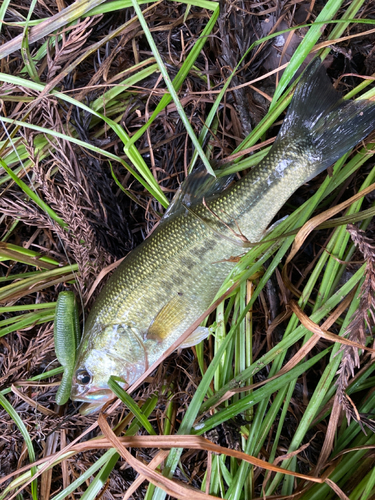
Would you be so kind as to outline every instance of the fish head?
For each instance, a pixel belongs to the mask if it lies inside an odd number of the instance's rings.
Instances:
[[[80,345],[74,370],[71,393],[71,400],[85,402],[83,412],[87,414],[99,410],[106,402],[116,397],[107,384],[111,376],[115,377],[120,386],[125,387],[131,384],[141,376],[147,370],[147,358],[145,348],[141,336],[129,325],[115,324],[102,327],[95,325],[92,331],[85,335]]]

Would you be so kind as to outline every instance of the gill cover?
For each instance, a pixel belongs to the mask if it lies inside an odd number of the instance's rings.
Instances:
[[[116,324],[103,327],[97,325],[94,337],[96,342],[89,340],[85,350],[81,352],[75,366],[71,396],[73,400],[88,402],[94,402],[98,400],[106,400],[113,394],[108,389],[107,383],[111,375],[121,378],[125,384],[131,384],[148,369],[147,353],[143,341],[133,329],[126,325]],[[98,342],[98,336],[103,336],[102,342]]]

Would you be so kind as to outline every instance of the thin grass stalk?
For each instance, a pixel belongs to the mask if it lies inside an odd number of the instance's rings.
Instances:
[[[25,65],[25,69],[28,73],[31,79],[36,82],[40,83],[40,79],[37,72],[36,67],[33,60],[29,49],[28,34],[30,19],[36,5],[37,0],[32,0],[31,4],[29,8],[23,32],[23,35],[21,47],[21,54]]]
[[[345,21],[346,19],[350,20],[354,19],[357,14],[365,2],[365,0],[354,0],[349,4],[347,9],[340,19]],[[345,31],[349,25],[351,21],[346,22],[348,23],[341,23],[336,25],[329,36],[329,39],[333,40],[340,38]],[[330,48],[329,47],[322,49],[319,55],[323,60],[329,54]]]
[[[375,468],[372,469],[362,480],[349,496],[349,500],[368,500],[372,496],[375,485]]]
[[[348,247],[346,252],[343,256],[342,261],[347,262],[351,261],[356,249],[355,245],[351,242]],[[337,289],[340,281],[346,268],[343,264],[338,271],[336,275],[335,279],[332,285],[333,290]],[[362,217],[360,221],[360,225],[359,226],[361,230],[366,230],[370,224],[372,220],[372,216],[367,218],[363,219],[364,211],[362,211]],[[375,210],[375,201],[372,206]]]
[[[277,448],[278,448],[281,435],[282,435],[284,423],[289,409],[289,405],[294,391],[294,387],[290,384],[287,390],[283,403],[283,408],[279,420],[274,442],[271,451],[269,458],[269,463],[273,463],[276,457]],[[262,494],[266,496],[266,491],[265,487],[267,486],[266,480],[262,490]],[[270,477],[269,473],[266,478]],[[278,393],[281,394],[281,391]]]
[[[362,463],[365,456],[368,452],[368,450],[364,449],[345,454],[340,463],[329,476],[331,480],[338,484],[343,488],[352,475],[353,471],[358,471],[358,464]],[[302,496],[301,500],[327,500],[333,498],[330,489],[325,485],[320,485],[319,489],[313,486],[306,494]],[[352,448],[363,446],[368,446],[372,447],[375,446],[375,434],[372,433],[367,436],[362,433],[351,444]],[[375,404],[373,400],[371,404]]]
[[[305,362],[296,366],[288,372],[262,386],[254,391],[250,396],[245,397],[237,402],[232,404],[227,408],[218,410],[216,413],[202,422],[197,423],[194,427],[192,434],[197,435],[201,435],[218,425],[236,416],[252,406],[264,401],[264,399],[268,400],[271,394],[286,386],[288,384],[308,370],[332,349],[328,348]]]
[[[308,282],[303,291],[299,300],[299,306],[303,308],[307,303],[316,281],[320,273],[319,264],[313,272]],[[289,322],[285,332],[284,337],[287,337],[291,331],[294,331],[298,323],[298,318],[293,314]],[[277,371],[280,369],[284,359],[285,353],[284,356],[280,356],[277,360],[275,370]],[[321,257],[320,266],[322,268],[329,254],[323,254]],[[323,193],[325,188],[325,187],[321,186]],[[274,373],[272,369],[272,374]]]
[[[308,331],[303,325],[299,325],[279,342],[275,347],[262,356],[239,377],[235,377],[211,398],[210,398],[202,404],[200,411],[204,412],[217,403],[227,391],[238,386],[242,379],[256,374],[262,367],[267,365],[283,353],[291,346],[302,338]],[[363,276],[365,266],[362,266],[326,303],[321,306],[322,307],[310,316],[311,320],[318,323],[333,309],[341,302],[343,297],[347,295],[359,283]],[[235,324],[227,335],[233,335]],[[228,343],[227,338],[224,342]]]
[[[57,137],[93,151],[118,162],[133,174],[132,175],[164,206],[168,206],[168,202],[155,179],[138,152],[135,147],[128,147],[128,153],[129,157],[137,167],[141,173],[139,176],[126,162],[116,155],[112,154],[107,151],[75,138],[64,134],[18,120],[11,120],[2,116],[1,120],[6,123],[28,128]],[[94,112],[91,108],[76,100],[62,93],[53,91],[52,94],[70,104],[72,104],[96,116],[102,120],[117,134],[124,144],[129,143],[129,137],[122,128],[112,120],[97,112]],[[0,73],[0,80],[9,83],[16,85],[20,85],[43,93],[44,86],[16,77]]]
[[[221,302],[216,310],[216,324],[214,346],[214,354],[215,356],[222,342],[226,335],[226,324],[224,320],[224,302]],[[226,357],[226,353],[221,361],[219,366],[215,373],[214,378],[214,390],[217,391],[223,384],[222,380],[224,376],[223,370],[225,363]]]
[[[200,144],[186,115],[179,99],[176,91],[161,57],[145,20],[142,12],[136,0],[132,0],[133,6],[146,36],[148,42],[158,65],[160,71],[163,76],[164,81],[174,102],[174,103],[187,132],[194,146],[207,170],[211,175],[216,176]]]
[[[0,395],[0,404],[3,408],[9,415],[13,421],[20,431],[24,439],[25,444],[27,448],[30,461],[32,464],[35,460],[35,453],[31,439],[28,431],[21,418],[8,401],[1,393]],[[37,489],[37,481],[35,478],[31,483],[31,492],[33,500],[38,500]],[[36,472],[36,468],[32,467],[30,471],[31,476],[34,476]]]
[[[33,43],[77,19],[90,10],[104,2],[106,0],[76,0],[73,4],[67,7],[53,16],[43,21],[31,29],[29,35],[29,43]],[[20,49],[22,44],[23,34],[17,36],[10,41],[2,45],[0,49],[0,59],[1,59],[11,54],[15,51]]]
[[[255,409],[255,415],[246,444],[244,451],[250,455],[256,456],[258,455],[275,417],[282,403],[285,393],[285,389],[278,390],[278,392],[269,412],[266,411],[269,403],[269,398],[264,398]],[[228,490],[227,497],[233,500],[238,500],[241,498],[243,486],[249,474],[253,477],[254,467],[243,462],[240,465],[231,485]],[[266,414],[266,420],[263,419]]]
[[[307,33],[304,37],[301,43],[295,51],[289,62],[288,66],[284,72],[277,87],[270,106],[271,111],[274,108],[277,102],[298,69],[309,54],[320,37],[322,32],[322,28],[318,23],[331,21],[343,3],[342,0],[328,0],[319,14],[314,24],[309,29]]]
[[[28,185],[24,183],[21,179],[14,174],[12,170],[8,168],[4,161],[0,158],[0,164],[2,167],[12,179],[30,199],[46,213],[48,214],[50,218],[59,224],[62,228],[66,229],[67,226],[65,222],[44,202],[40,198],[33,189],[30,189]]]
[[[312,396],[311,396],[308,407],[305,410],[302,418],[289,447],[288,452],[289,453],[298,449],[310,425],[320,408],[325,395],[329,387],[330,387],[338,369],[342,356],[339,352],[340,346],[335,344],[332,351],[330,361],[323,373]],[[339,334],[340,336],[344,334],[347,326],[353,313],[358,306],[360,300],[358,299],[353,300],[347,313]],[[267,489],[267,493],[268,495],[276,489],[281,479],[280,475],[276,474],[271,484]],[[287,459],[282,462],[286,468],[290,468],[291,459]],[[364,271],[364,266],[362,266],[362,270]]]
[[[211,4],[211,8],[209,10],[213,11],[211,16],[199,39],[190,52],[176,76],[173,80],[173,86],[176,92],[178,92],[182,85],[191,68],[195,62],[207,39],[207,37],[211,34],[219,14],[219,5],[214,2],[206,2]],[[165,94],[162,98],[149,119],[145,125],[139,129],[139,131],[135,133],[129,141],[127,145],[128,148],[133,145],[146,131],[157,117],[168,105],[171,102],[172,98],[170,94]]]
[[[317,308],[332,294],[333,290],[332,286],[339,271],[339,268],[343,269],[345,266],[339,263],[337,259],[343,260],[345,252],[350,236],[346,230],[346,226],[342,226],[335,231],[327,247],[327,251],[326,253],[328,257],[327,261],[325,270],[317,296],[314,308]],[[361,199],[351,205],[347,211],[347,214],[350,215],[359,211],[364,201],[365,200]],[[374,167],[360,188],[359,191],[363,190],[373,182],[375,178],[375,169]],[[329,256],[330,253],[333,256]]]
[[[374,387],[375,377],[370,377],[374,370],[375,370],[375,366],[370,365],[360,376],[350,383],[347,389],[346,388],[346,393],[350,396],[363,390]],[[336,387],[333,383],[329,388],[321,403],[321,408],[326,410],[325,411],[321,410],[318,416],[314,420],[312,425],[316,425],[321,421],[329,416],[331,410],[327,406],[336,393]],[[347,426],[345,425],[346,420],[344,420],[340,428],[340,433],[337,438],[340,439],[341,435],[344,433]],[[359,286],[362,284],[360,282]]]
[[[297,449],[300,445],[302,439],[308,427],[309,423],[314,417],[308,410],[310,408],[310,404],[317,412],[318,408],[318,403],[315,403],[315,407],[312,403],[313,399],[311,399],[307,410],[305,411],[304,416],[300,423],[299,429],[297,430],[288,452],[291,452]],[[333,245],[338,242],[337,250],[339,253],[339,259],[346,248],[342,246],[343,241],[339,237],[343,232],[345,228],[342,228],[335,232],[333,240],[334,241]],[[330,372],[331,375],[328,383],[323,390],[320,391],[320,403],[322,398],[325,394],[327,389],[327,385],[329,386],[338,368],[338,363],[340,359],[341,361],[341,356],[337,356],[337,358],[334,364],[334,368]],[[323,290],[326,290],[321,288],[320,291],[320,296],[323,297],[322,299],[317,301],[315,310],[330,296],[325,294]],[[374,168],[373,170],[362,185],[361,190],[368,186],[371,182],[373,178],[374,172]],[[356,204],[351,207],[352,211],[359,210],[360,206],[358,201]],[[303,302],[306,303],[308,296],[304,291],[303,298],[304,296]],[[320,260],[324,263],[327,260],[325,255],[322,255]],[[311,336],[310,332],[305,338],[305,343]],[[333,273],[332,269],[327,268],[326,272]],[[283,463],[288,463],[289,467],[292,461],[290,460]],[[312,290],[312,283],[309,284],[309,289]],[[321,285],[323,286],[324,282],[324,277]],[[275,486],[276,477],[273,482]],[[317,387],[316,392],[319,392]],[[300,306],[302,302],[300,299]],[[295,322],[294,320],[293,325],[294,327]],[[345,233],[344,235],[343,235],[345,240]],[[278,360],[279,363],[282,360]],[[291,321],[294,319],[292,317]],[[341,330],[341,335],[343,332]],[[333,262],[336,264],[336,261]],[[306,416],[309,415],[309,418]],[[289,481],[286,482],[289,484]],[[346,241],[348,240],[346,237]],[[330,276],[329,279],[330,282]]]
[[[1,32],[5,14],[9,6],[11,0],[4,0],[1,6],[0,7],[0,34]]]

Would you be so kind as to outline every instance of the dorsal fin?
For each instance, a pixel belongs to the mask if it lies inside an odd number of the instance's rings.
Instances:
[[[215,194],[219,193],[226,189],[233,179],[234,175],[225,176],[221,178],[217,178],[208,173],[204,166],[201,165],[191,172],[179,188],[171,202],[161,221],[161,224],[169,218],[178,214],[186,211],[186,207],[191,207],[202,202],[204,198],[208,198]]]

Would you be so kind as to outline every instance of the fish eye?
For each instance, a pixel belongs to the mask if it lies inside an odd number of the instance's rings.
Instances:
[[[84,369],[78,369],[75,375],[77,382],[81,385],[86,385],[90,383],[91,381],[91,375]]]

